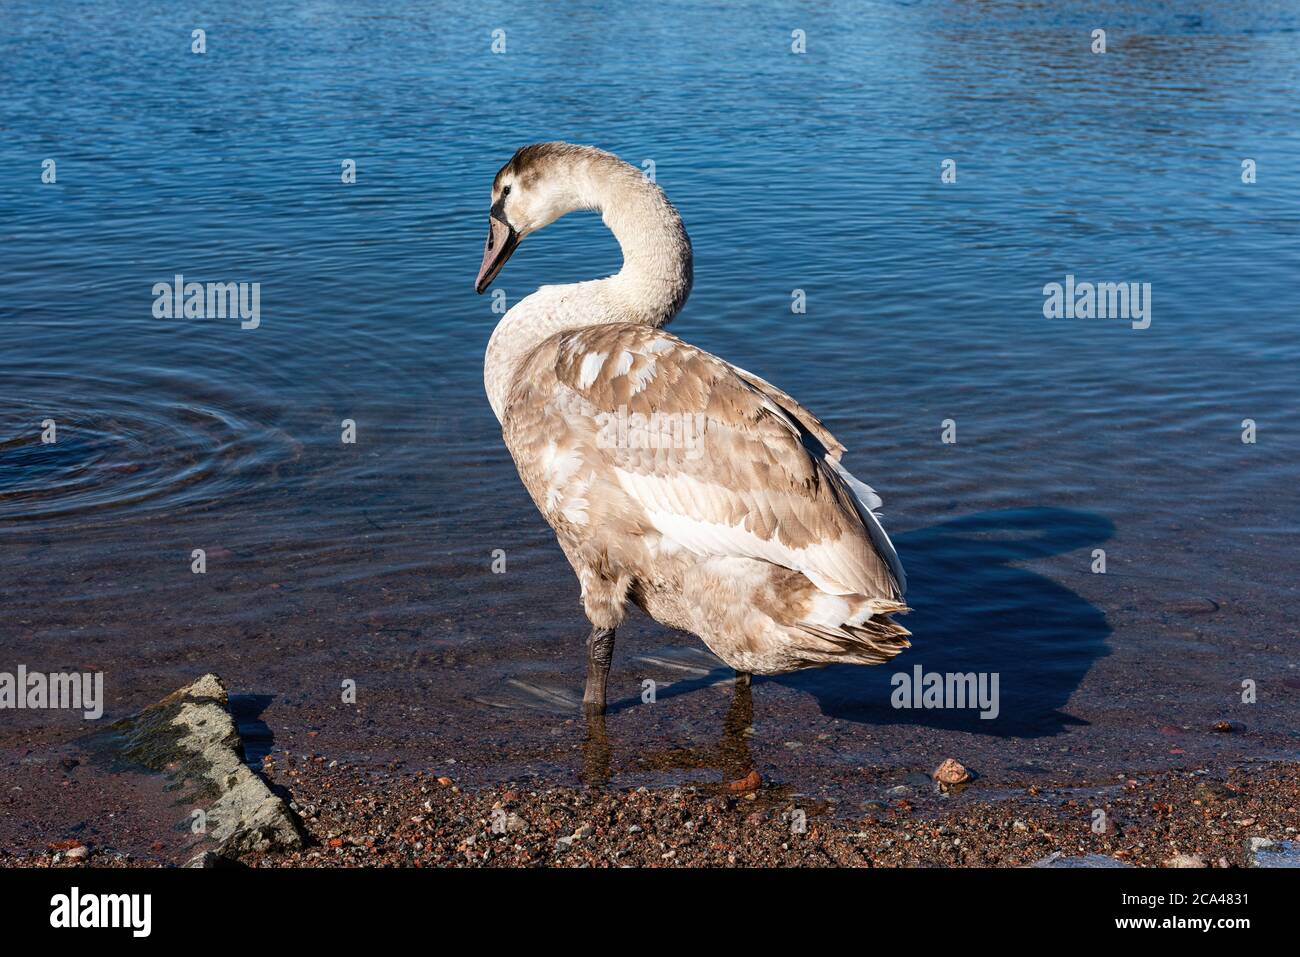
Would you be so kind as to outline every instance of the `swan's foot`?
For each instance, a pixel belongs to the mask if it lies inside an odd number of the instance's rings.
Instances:
[[[594,627],[587,641],[588,655],[588,669],[583,701],[583,711],[587,716],[604,715],[606,708],[606,685],[613,654],[615,630]]]

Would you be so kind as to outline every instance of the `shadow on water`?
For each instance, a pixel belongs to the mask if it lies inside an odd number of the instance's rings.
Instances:
[[[872,724],[907,724],[1005,737],[1038,737],[1058,734],[1065,726],[1087,723],[1060,712],[1095,660],[1108,654],[1105,641],[1111,631],[1101,611],[1067,587],[1015,564],[1101,544],[1113,533],[1113,524],[1102,516],[1061,508],[1026,508],[977,513],[894,538],[908,573],[908,601],[916,609],[904,619],[913,636],[913,648],[891,663],[877,668],[834,666],[769,679],[813,694],[825,714],[839,719]],[[892,675],[903,671],[910,675],[918,664],[927,672],[998,673],[1000,710],[996,720],[981,720],[978,709],[895,709],[890,704]],[[1087,563],[1077,570],[1087,574]]]

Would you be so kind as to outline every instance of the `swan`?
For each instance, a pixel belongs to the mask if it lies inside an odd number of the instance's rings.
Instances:
[[[844,446],[802,404],[766,381],[686,342],[662,328],[683,308],[693,282],[692,247],[679,215],[660,187],[629,163],[595,147],[548,141],[523,147],[497,172],[492,185],[489,229],[475,290],[483,294],[524,239],[572,210],[597,210],[622,247],[623,267],[610,278],[540,288],[508,309],[493,331],[484,359],[484,386],[521,479],[574,569],[590,631],[583,708],[588,715],[603,715],[614,640],[630,600],[663,625],[694,634],[748,686],[750,674],[776,674],[834,663],[880,664],[909,646],[908,631],[890,617],[904,612],[905,571],[875,513],[882,500],[840,464]]]

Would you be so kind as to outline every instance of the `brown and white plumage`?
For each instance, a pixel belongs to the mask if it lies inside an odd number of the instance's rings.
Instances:
[[[521,151],[501,172],[494,187],[494,231],[515,241],[571,208],[599,208],[624,248],[625,268],[609,280],[543,288],[511,309],[494,334],[484,378],[520,476],[579,577],[585,611],[597,630],[613,630],[622,621],[629,598],[661,623],[696,634],[722,659],[739,671],[769,674],[835,662],[880,664],[907,646],[907,631],[888,617],[903,611],[904,572],[873,511],[880,499],[839,464],[843,447],[816,418],[786,393],[659,328],[682,306],[691,282],[690,246],[679,218],[659,189],[612,155],[591,148],[546,144]],[[482,274],[499,271],[490,239]]]

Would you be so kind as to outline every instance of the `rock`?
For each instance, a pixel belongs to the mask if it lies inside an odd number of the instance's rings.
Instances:
[[[212,850],[207,850],[190,859],[183,867],[193,869],[203,869],[226,868],[239,866]]]
[[[1051,854],[1028,866],[1035,868],[1081,868],[1090,869],[1113,868],[1130,868],[1134,865],[1104,855],[1092,854],[1074,857],[1066,857],[1060,851]]]
[[[1244,725],[1236,721],[1224,720],[1220,720],[1213,724],[1211,730],[1217,733],[1239,733],[1244,730]]]
[[[947,758],[933,773],[933,778],[939,784],[940,788],[945,790],[952,787],[966,784],[972,779],[968,770],[953,758]]]
[[[913,796],[914,792],[912,788],[905,785],[900,785],[888,789],[885,793],[886,798],[897,799],[907,798]]]
[[[89,856],[89,849],[83,845],[78,846],[68,849],[64,855],[66,860],[86,860]]]
[[[125,756],[173,778],[184,791],[183,800],[190,806],[203,808],[207,815],[207,837],[216,843],[214,853],[222,858],[247,853],[301,848],[304,840],[291,811],[244,762],[243,747],[231,715],[226,689],[217,675],[208,674],[133,717],[112,725]]]
[[[727,784],[727,790],[734,792],[742,792],[755,791],[761,786],[762,780],[760,774],[755,770],[751,770],[748,775],[741,779],[732,781]]]
[[[1205,615],[1217,613],[1221,606],[1215,600],[1199,598],[1166,602],[1163,606],[1164,610],[1172,613],[1184,615]]]
[[[1164,863],[1164,867],[1179,869],[1205,868],[1209,865],[1201,855],[1195,855],[1179,854]]]
[[[1289,840],[1275,841],[1262,838],[1250,838],[1247,848],[1247,866],[1259,868],[1300,868],[1300,842]]]

